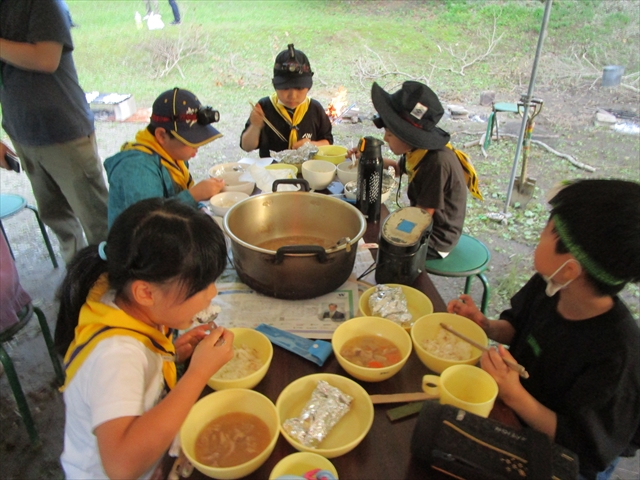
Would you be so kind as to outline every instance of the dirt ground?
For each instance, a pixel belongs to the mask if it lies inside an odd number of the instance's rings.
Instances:
[[[36,321],[32,323],[9,344],[8,350],[22,381],[42,442],[39,448],[31,447],[24,427],[18,414],[5,376],[0,377],[0,462],[3,479],[26,479],[63,478],[58,459],[62,449],[64,410],[61,394],[51,387],[53,372]],[[545,109],[538,119],[534,136],[596,168],[595,177],[619,176],[622,171],[625,177],[640,181],[640,142],[638,136],[615,134],[605,127],[596,128],[592,125],[596,108],[630,112],[638,121],[639,107],[638,94],[627,89],[595,89],[570,92],[557,92],[542,88],[535,95],[545,98]],[[23,285],[32,296],[35,304],[44,310],[50,325],[54,325],[57,309],[54,293],[64,274],[64,267],[53,269],[32,214],[24,212],[3,222],[16,257],[16,263]],[[225,136],[200,150],[191,168],[196,179],[203,178],[212,164],[237,160],[247,155],[238,148],[239,138],[247,113],[243,107],[231,114],[224,112],[219,128]],[[494,286],[511,266],[514,256],[529,256],[533,250],[531,244],[506,239],[500,227],[496,226],[477,235],[493,252],[488,278]],[[478,106],[478,99],[442,98],[443,104],[462,104],[471,114],[464,120],[445,119],[441,126],[466,142],[473,137],[461,132],[475,132],[477,138],[486,128],[486,123],[471,120],[475,115],[486,119],[491,107]],[[96,127],[101,156],[105,158],[116,152],[124,141],[131,139],[145,123],[96,121]],[[589,175],[557,157],[551,166],[546,162],[532,163],[530,174],[537,179],[537,201],[544,197],[544,191],[561,179]],[[359,103],[361,123],[343,122],[334,126],[335,143],[348,146],[362,136],[380,134],[371,127],[372,105]],[[487,160],[481,156],[479,147],[465,148],[471,155],[484,184],[506,188],[512,156],[502,160],[506,166],[499,173],[485,174],[485,163],[491,160],[491,149]],[[24,174],[1,171],[0,184],[3,193],[19,193],[33,203],[30,185]],[[462,281],[436,278],[435,282],[446,301],[456,296],[462,291]],[[619,479],[638,479],[640,460],[637,456],[622,463],[615,472]],[[518,134],[520,125],[518,118],[503,114],[500,132]],[[616,150],[617,161],[611,162],[597,152]],[[313,93],[325,106],[330,98],[328,93],[318,90]],[[487,204],[501,205],[505,198],[487,198]],[[626,300],[637,307],[638,296],[629,295]],[[495,315],[503,305],[492,305],[491,315]],[[479,286],[475,285],[472,294],[480,296]],[[56,251],[58,242],[52,237]]]

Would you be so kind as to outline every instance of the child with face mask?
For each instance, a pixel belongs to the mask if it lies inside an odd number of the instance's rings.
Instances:
[[[550,201],[552,209],[549,221],[542,233],[534,255],[534,265],[537,272],[511,300],[511,307],[501,313],[499,320],[487,320],[467,294],[449,303],[448,311],[470,318],[483,328],[491,339],[510,346],[509,351],[502,346],[483,354],[481,365],[498,383],[500,397],[528,426],[547,434],[553,441],[579,454],[580,478],[601,480],[609,478],[622,453],[632,453],[640,441],[640,329],[625,304],[617,295],[627,283],[640,281],[640,184],[619,180],[579,180],[564,186]],[[531,375],[528,379],[520,379],[517,373],[507,367],[502,358],[521,363]]]

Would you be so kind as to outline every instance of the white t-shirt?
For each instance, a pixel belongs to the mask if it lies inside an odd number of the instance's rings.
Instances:
[[[159,401],[164,385],[162,366],[162,357],[146,348],[143,344],[133,338],[125,336],[114,336],[100,341],[81,366],[64,392],[65,411],[66,415],[65,426],[64,449],[60,459],[67,479],[107,478],[102,465],[94,430],[99,425],[107,421],[126,416],[139,416],[153,407]],[[142,478],[148,478],[154,470],[151,468]]]

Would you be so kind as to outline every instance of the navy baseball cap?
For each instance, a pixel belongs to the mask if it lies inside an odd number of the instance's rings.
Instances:
[[[302,51],[295,49],[293,44],[289,44],[287,50],[280,52],[276,58],[274,66],[274,76],[272,80],[273,85],[276,90],[295,88],[311,88],[313,84],[312,77],[314,73],[312,72],[308,58]]]

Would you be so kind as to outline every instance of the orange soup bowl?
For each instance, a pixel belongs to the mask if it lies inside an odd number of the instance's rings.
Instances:
[[[356,448],[368,433],[372,425],[374,417],[374,407],[369,395],[364,388],[351,379],[340,375],[320,373],[309,375],[299,378],[288,385],[280,394],[276,402],[276,407],[280,420],[280,431],[289,444],[299,451],[315,453],[326,458],[334,458],[345,454]],[[352,397],[349,411],[340,419],[316,449],[305,445],[287,433],[282,425],[285,420],[292,418],[299,417],[306,404],[310,399],[320,380],[324,381]]]
[[[481,345],[488,346],[488,338],[483,329],[471,320],[463,316],[447,313],[435,313],[421,317],[417,320],[411,329],[411,336],[415,352],[424,365],[430,370],[439,374],[450,366],[463,364],[474,365],[478,362],[483,352],[475,347],[471,346],[471,357],[465,360],[454,360],[445,358],[435,355],[427,350],[424,344],[426,340],[435,339],[441,329],[440,323],[447,324],[460,333],[474,340]]]
[[[404,328],[408,331],[417,319],[425,315],[433,313],[433,305],[430,299],[422,292],[412,287],[399,284],[384,284],[390,287],[401,287],[406,299],[407,305],[407,309],[412,316],[412,321]],[[363,292],[359,300],[359,308],[362,316],[371,316],[371,309],[369,305],[369,299],[375,290],[375,286]]]
[[[252,390],[244,389],[230,389],[209,394],[198,401],[191,409],[180,429],[180,439],[183,452],[194,467],[202,473],[212,478],[224,480],[238,479],[247,476],[259,468],[270,456],[275,446],[279,436],[280,418],[275,405],[265,396]],[[233,412],[241,412],[255,415],[267,425],[270,435],[270,440],[268,445],[262,452],[252,459],[244,463],[231,467],[214,467],[200,463],[196,460],[195,447],[197,438],[205,426],[218,417]]]
[[[409,335],[404,328],[390,320],[379,317],[356,317],[341,324],[334,332],[332,338],[332,346],[336,357],[343,369],[353,377],[363,381],[372,382],[380,382],[393,376],[402,368],[407,361],[412,351],[412,343]],[[364,367],[351,362],[340,353],[346,342],[357,337],[373,335],[388,340],[398,348],[400,355],[400,360],[392,365],[381,367]]]

